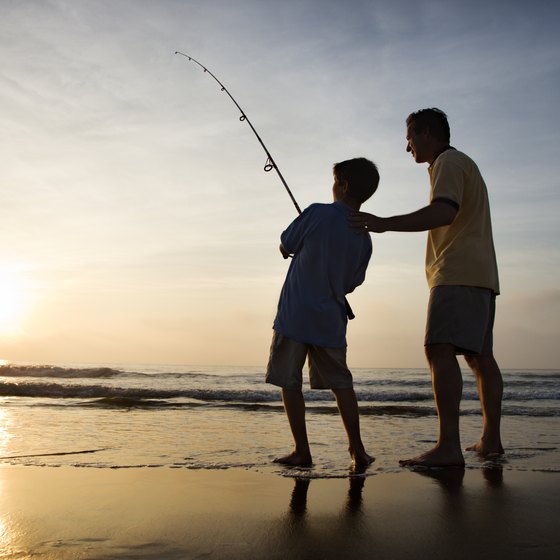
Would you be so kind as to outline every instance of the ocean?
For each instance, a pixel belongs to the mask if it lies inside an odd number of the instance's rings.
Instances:
[[[264,383],[264,367],[117,365],[29,365],[5,364],[0,367],[0,465],[69,466],[85,468],[133,468],[227,469],[238,468],[277,474],[281,476],[346,477],[351,473],[345,433],[331,391],[306,391],[308,431],[315,465],[308,469],[291,469],[272,463],[273,458],[292,450],[292,441],[278,389]],[[437,423],[428,369],[359,369],[352,369],[360,407],[362,435],[367,451],[376,458],[366,475],[400,471],[398,459],[414,456],[435,444]],[[506,453],[501,459],[485,461],[473,453],[464,453],[468,468],[560,472],[560,370],[503,370],[505,389],[503,411],[502,437]],[[461,424],[463,447],[478,441],[482,420],[474,378],[465,370]]]

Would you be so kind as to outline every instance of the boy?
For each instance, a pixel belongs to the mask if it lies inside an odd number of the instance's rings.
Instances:
[[[372,252],[372,245],[368,235],[356,234],[348,225],[347,217],[373,195],[379,183],[379,175],[375,164],[364,158],[355,158],[334,165],[333,204],[312,204],[282,233],[280,250],[284,258],[293,257],[281,293],[273,327],[274,332],[265,382],[281,387],[283,401],[295,444],[294,450],[287,456],[276,458],[274,462],[290,466],[308,466],[312,464],[305,419],[305,403],[302,390],[302,369],[307,357],[309,361],[310,387],[314,389],[331,389],[335,395],[337,403],[349,440],[349,451],[354,465],[361,468],[368,465],[374,460],[366,453],[360,434],[358,407],[351,374],[346,363],[346,340],[347,312],[344,297],[364,281],[366,269]]]

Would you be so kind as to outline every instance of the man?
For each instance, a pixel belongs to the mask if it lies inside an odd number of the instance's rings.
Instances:
[[[480,441],[467,449],[486,457],[503,453],[500,434],[501,407],[503,384],[501,373],[493,355],[493,328],[496,296],[499,292],[498,274],[492,232],[488,196],[484,181],[476,165],[469,157],[450,146],[449,124],[444,112],[436,108],[417,111],[407,118],[407,150],[418,164],[427,162],[431,188],[429,205],[409,214],[382,218],[364,213],[356,213],[351,219],[352,226],[369,232],[402,231],[428,231],[426,274],[430,290],[425,339],[425,350],[431,371],[433,389],[439,420],[439,437],[435,447],[416,457],[400,461],[402,466],[465,466],[460,442],[459,423],[462,377],[457,355],[462,354],[475,375],[483,414],[483,428]]]

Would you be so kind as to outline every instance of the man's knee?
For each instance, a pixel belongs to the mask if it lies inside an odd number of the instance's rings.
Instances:
[[[465,360],[468,366],[474,371],[474,370],[478,370],[479,364],[480,363],[479,356],[475,355],[464,355]]]
[[[486,372],[491,371],[498,368],[495,358],[492,354],[488,355],[474,355],[465,355],[464,358],[468,365],[475,374],[483,374]]]
[[[429,344],[425,346],[425,354],[428,361],[430,365],[436,363],[443,361],[451,360],[456,360],[456,356],[455,347],[450,344]]]

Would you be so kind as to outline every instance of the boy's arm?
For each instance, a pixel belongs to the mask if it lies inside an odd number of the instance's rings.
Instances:
[[[286,259],[290,257],[290,253],[286,250],[282,243],[281,243],[279,247],[281,253],[284,259]]]
[[[313,220],[314,210],[317,205],[313,204],[304,210],[288,227],[281,235],[280,238],[281,242],[280,251],[285,259],[292,255],[296,254],[301,248],[304,239],[315,225]]]
[[[413,232],[429,230],[444,226],[450,225],[453,221],[457,213],[457,208],[445,201],[435,200],[429,205],[414,212],[408,214],[384,218],[362,212],[358,212],[349,216],[349,221],[351,226],[358,230],[370,232],[381,233],[388,231]]]

